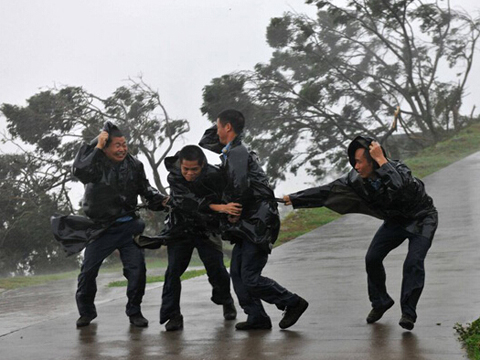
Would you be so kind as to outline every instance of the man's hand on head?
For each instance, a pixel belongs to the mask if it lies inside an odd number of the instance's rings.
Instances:
[[[109,133],[106,131],[102,131],[99,135],[97,141],[97,143],[96,147],[100,149],[104,149],[109,136]]]
[[[377,162],[379,166],[381,166],[388,162],[388,161],[384,155],[383,150],[381,146],[378,142],[374,141],[370,144],[369,148],[369,152],[373,160]]]

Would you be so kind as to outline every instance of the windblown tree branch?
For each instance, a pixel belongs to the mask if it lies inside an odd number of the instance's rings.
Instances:
[[[67,260],[50,233],[49,218],[55,213],[76,213],[68,192],[72,184],[71,165],[82,142],[90,142],[99,134],[106,120],[110,120],[117,124],[129,139],[130,152],[143,154],[147,160],[153,174],[156,187],[165,194],[165,189],[160,178],[159,167],[180,136],[189,131],[188,121],[183,119],[171,119],[159,95],[141,79],[137,80],[128,79],[128,86],[119,87],[109,98],[102,98],[79,87],[65,87],[43,91],[29,98],[26,106],[2,104],[0,110],[6,118],[8,134],[4,134],[3,141],[15,144],[19,150],[16,154],[0,154],[0,211],[1,215],[0,230],[0,274],[32,272],[43,270],[51,264],[77,264],[71,259]]]
[[[345,7],[336,6],[334,1],[310,0],[306,2],[318,7],[316,19],[290,12],[279,18],[272,18],[267,31],[267,41],[274,51],[269,63],[256,65],[255,70],[234,73],[217,78],[204,88],[202,112],[214,121],[218,112],[228,107],[235,107],[246,113],[250,144],[263,156],[268,156],[267,171],[272,178],[282,180],[286,171],[295,172],[305,164],[309,173],[320,178],[332,164],[341,169],[346,163],[344,153],[346,144],[356,135],[361,133],[380,138],[388,134],[391,120],[398,105],[403,109],[398,121],[403,131],[423,145],[434,143],[459,130],[467,124],[469,117],[461,116],[460,110],[480,31],[480,19],[473,19],[463,12],[451,9],[447,0],[443,8],[440,2],[424,2],[413,0],[392,1],[388,0],[349,1]]]

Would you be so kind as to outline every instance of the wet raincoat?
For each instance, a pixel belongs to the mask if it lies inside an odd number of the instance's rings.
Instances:
[[[97,238],[120,217],[127,216],[137,217],[135,213],[139,195],[146,199],[148,206],[151,210],[163,210],[162,202],[164,198],[155,188],[151,187],[145,174],[143,164],[129,153],[122,162],[117,164],[110,161],[101,149],[96,148],[97,140],[89,144],[84,143],[78,152],[73,164],[73,175],[86,185],[82,205],[84,211],[88,218],[72,215],[66,216],[56,215],[51,218],[52,229],[56,239],[61,242],[68,255],[82,251],[87,243]],[[108,132],[112,124],[108,121],[103,129]]]
[[[241,136],[237,136],[230,144],[229,150],[222,154],[224,146],[219,142],[216,124],[206,131],[199,144],[201,147],[221,154],[222,167],[226,180],[226,186],[222,197],[223,203],[235,202],[242,204],[242,211],[240,219],[237,223],[230,223],[225,216],[221,220],[222,239],[234,242],[239,239],[245,239],[262,247],[265,251],[270,252],[273,244],[277,239],[280,227],[280,220],[276,202],[273,191],[264,172],[259,163],[257,155],[252,151],[248,151],[241,141]]]
[[[294,208],[326,207],[341,214],[352,213],[359,213],[373,216],[399,225],[409,232],[427,237],[432,239],[438,223],[438,215],[431,198],[426,192],[422,181],[412,176],[411,171],[406,165],[401,162],[388,159],[388,163],[375,169],[376,180],[362,179],[354,168],[342,177],[328,184],[308,189],[289,195]],[[359,136],[353,140],[348,149],[349,161],[353,168],[355,164],[355,151],[359,148],[368,149],[373,138]]]
[[[181,172],[178,153],[175,156],[167,157],[164,162],[169,173],[167,180],[170,186],[170,198],[168,205],[171,209],[166,220],[166,226],[159,238],[164,241],[167,245],[173,241],[180,240],[191,235],[205,239],[213,246],[221,251],[222,247],[219,228],[219,215],[210,209],[209,204],[220,204],[223,190],[225,186],[224,178],[222,173],[218,167],[206,163],[203,168],[201,173],[198,178],[190,182],[185,179]]]

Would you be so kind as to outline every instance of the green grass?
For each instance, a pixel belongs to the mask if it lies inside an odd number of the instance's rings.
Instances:
[[[463,130],[453,137],[421,151],[414,157],[405,160],[405,164],[410,167],[414,176],[422,178],[439,170],[480,150],[480,123],[476,123]],[[310,209],[301,209],[291,213],[283,219],[280,234],[275,246],[277,246],[334,220],[342,216],[325,208],[314,208]]]
[[[275,245],[275,247],[280,245],[323,225],[328,223],[342,216],[326,208],[313,208],[311,209],[299,209],[287,215],[282,221],[280,233]]]
[[[196,277],[206,274],[206,270],[204,269],[200,269],[198,270],[194,270],[186,271],[181,277],[181,281]],[[164,282],[164,275],[160,275],[158,276],[147,276],[147,283]],[[107,287],[122,287],[127,286],[127,281],[125,280],[121,280],[123,281],[118,281],[110,282]]]
[[[447,140],[425,149],[418,153],[415,157],[405,160],[405,162],[412,170],[413,174],[417,177],[421,178],[464,158],[469,155],[474,153],[480,150],[480,123],[476,123],[463,130],[453,137]]]
[[[0,288],[9,290],[14,289],[30,286],[40,285],[52,281],[65,279],[74,278],[78,275],[78,271],[72,271],[68,272],[65,272],[47,275],[27,276],[19,276],[7,278],[0,278]]]
[[[185,280],[206,274],[206,269],[200,269],[198,270],[191,270],[187,271],[181,276],[181,280]],[[148,276],[147,274],[147,283],[164,282],[164,275]],[[120,281],[116,281],[108,283],[108,287],[118,287],[127,286],[127,280],[122,280]],[[230,266],[230,260],[224,257],[224,263],[227,268]],[[190,266],[198,266],[191,261]],[[198,258],[198,263],[199,261],[202,267],[203,265]]]
[[[454,328],[457,332],[459,339],[463,344],[467,352],[470,359],[475,360],[480,360],[480,318],[471,323],[464,326],[457,323]]]

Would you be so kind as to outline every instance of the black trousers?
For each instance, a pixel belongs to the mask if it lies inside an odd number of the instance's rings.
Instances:
[[[390,251],[396,248],[408,238],[409,242],[408,252],[403,267],[403,276],[401,292],[401,306],[402,314],[406,314],[416,320],[417,316],[416,311],[416,307],[424,287],[425,275],[424,261],[433,239],[420,235],[412,234],[400,226],[394,224],[384,223],[377,231],[371,243],[366,256],[366,269],[368,277],[368,291],[370,300],[373,308],[382,307],[393,300],[387,292],[386,285],[386,275],[383,261]]]
[[[181,282],[180,278],[187,268],[190,262],[194,248],[196,248],[207,272],[208,279],[212,287],[212,295],[211,299],[215,304],[220,305],[233,303],[233,299],[230,292],[230,277],[224,265],[222,251],[209,244],[207,240],[200,237],[193,237],[177,241],[173,241],[167,245],[168,259],[168,266],[165,275],[165,279],[162,296],[162,304],[160,310],[160,324],[167,322],[171,318],[181,313],[180,305],[181,289]]]
[[[275,305],[282,311],[288,306],[296,306],[299,300],[298,295],[292,293],[273,280],[261,275],[262,271],[266,264],[268,259],[268,253],[259,246],[246,240],[243,240],[235,244],[232,254],[231,265],[231,274],[233,285],[241,307],[248,316],[247,322],[252,323],[269,321],[269,317],[265,311],[261,301],[262,300]]]
[[[76,294],[76,300],[78,309],[81,316],[96,316],[97,314],[94,302],[95,296],[97,291],[96,278],[103,261],[115,250],[119,250],[121,259],[123,266],[123,274],[128,279],[127,293],[128,301],[126,307],[126,313],[128,317],[141,311],[140,305],[145,291],[146,277],[146,270],[144,254],[144,250],[138,247],[133,240],[134,235],[141,233],[145,226],[142,220],[138,219],[116,225],[111,227],[98,239],[87,245],[84,255],[84,259],[78,279],[78,286]]]

